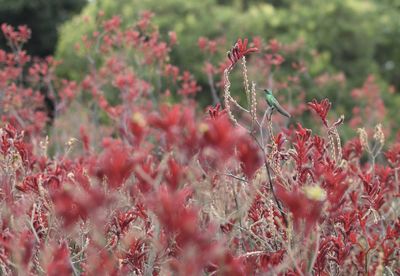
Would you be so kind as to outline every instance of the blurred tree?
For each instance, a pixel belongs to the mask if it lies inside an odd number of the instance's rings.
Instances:
[[[233,1],[219,0],[192,1],[178,0],[165,0],[161,2],[157,0],[133,0],[125,1],[97,0],[89,5],[80,16],[64,25],[61,31],[61,37],[57,55],[70,63],[65,65],[66,69],[82,66],[79,61],[69,58],[74,54],[73,46],[82,36],[94,30],[94,22],[83,24],[82,20],[83,16],[94,17],[99,10],[103,10],[108,18],[117,13],[123,17],[125,24],[129,25],[143,9],[147,9],[156,13],[155,23],[159,25],[162,35],[171,30],[177,31],[180,45],[172,54],[174,62],[190,70],[199,76],[203,57],[192,50],[199,36],[213,37],[224,36],[228,43],[233,43],[237,37],[257,35],[266,40],[276,38],[284,42],[292,42],[302,37],[309,49],[316,49],[326,57],[326,62],[313,67],[313,73],[343,71],[350,82],[350,86],[358,86],[362,84],[366,76],[371,73],[380,73],[384,69],[383,77],[400,87],[393,66],[400,57],[397,46],[399,35],[400,17],[399,0],[385,0],[381,2],[377,0],[334,0],[330,1],[312,0],[291,1],[285,0],[237,0]]]
[[[400,13],[400,0],[376,0],[379,4],[379,32],[378,34],[380,38],[374,53],[374,59],[377,60],[380,71],[386,80],[400,91]]]
[[[1,23],[5,22],[14,26],[21,25],[27,25],[32,31],[32,36],[29,42],[26,46],[27,51],[32,55],[41,56],[45,56],[53,54],[57,41],[57,27],[63,22],[71,17],[75,13],[79,12],[83,6],[87,3],[87,0],[0,0],[0,17]],[[0,36],[0,48],[4,48],[6,44],[4,37]]]

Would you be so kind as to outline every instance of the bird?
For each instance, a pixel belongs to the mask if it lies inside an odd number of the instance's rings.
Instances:
[[[289,118],[292,116],[279,104],[278,100],[274,97],[274,96],[271,89],[263,89],[263,90],[265,93],[265,98],[268,104],[272,109],[272,110],[276,109],[279,113]]]

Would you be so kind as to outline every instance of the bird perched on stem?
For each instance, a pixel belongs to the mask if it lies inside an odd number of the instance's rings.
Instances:
[[[281,114],[289,118],[292,116],[279,104],[279,103],[272,93],[272,90],[268,89],[264,89],[263,91],[265,94],[265,98],[268,104],[272,109],[273,110],[271,111],[276,110]]]

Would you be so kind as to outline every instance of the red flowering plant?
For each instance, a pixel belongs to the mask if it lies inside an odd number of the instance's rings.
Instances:
[[[53,59],[31,63],[21,47],[29,36],[26,28],[14,29],[6,25],[2,28],[16,53],[0,52],[1,113],[0,144],[0,267],[3,274],[120,275],[258,275],[399,274],[399,188],[398,175],[400,150],[397,142],[384,150],[385,136],[380,124],[372,130],[359,129],[359,137],[343,143],[339,131],[345,120],[330,110],[331,104],[328,99],[311,101],[308,105],[322,120],[320,133],[283,117],[267,107],[250,78],[256,72],[246,65],[246,58],[255,59],[256,66],[278,87],[299,85],[297,76],[307,68],[299,62],[290,81],[276,80],[268,73],[284,65],[284,52],[296,52],[298,45],[284,45],[273,39],[263,48],[261,39],[255,38],[250,47],[247,39],[239,39],[230,52],[229,63],[222,62],[218,70],[209,62],[205,69],[215,93],[214,104],[201,114],[193,97],[199,90],[196,80],[189,72],[169,63],[169,50],[177,45],[177,36],[170,32],[166,42],[151,20],[153,14],[146,12],[129,29],[122,28],[119,16],[104,21],[91,36],[84,37],[82,47],[89,60],[89,70],[81,81],[60,80],[52,73]],[[46,94],[37,91],[38,82],[44,82],[54,95],[56,110],[51,137],[46,137],[44,107]],[[244,102],[231,95],[231,74],[241,65]],[[199,46],[206,54],[218,56],[222,41],[199,38]],[[302,112],[307,105],[301,93],[288,109],[293,117]],[[215,73],[222,73],[222,86],[214,85]],[[21,82],[22,68],[27,66],[27,81]],[[182,103],[171,103],[172,92]],[[256,50],[264,51],[262,57],[257,59]]]
[[[231,62],[231,66],[234,66],[235,63],[243,57],[251,53],[259,51],[258,50],[258,48],[254,47],[247,48],[248,43],[248,39],[247,38],[242,41],[243,40],[239,38],[236,43],[233,47],[231,51],[227,54],[229,59]]]

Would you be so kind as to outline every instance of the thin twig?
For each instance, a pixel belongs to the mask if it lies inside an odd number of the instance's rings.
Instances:
[[[264,251],[255,251],[251,252],[248,252],[240,256],[241,257],[248,258],[246,257],[257,256],[267,253]]]
[[[317,226],[316,232],[315,230],[316,238],[316,242],[314,251],[311,259],[309,263],[308,272],[311,276],[313,268],[318,255],[320,240],[319,228]]]
[[[278,209],[280,212],[284,220],[286,228],[288,225],[288,221],[285,213],[284,212],[280,202],[277,198],[274,189],[272,179],[269,167],[268,161],[267,161],[265,148],[262,146],[253,133],[250,133],[250,134],[254,139],[262,151],[263,152],[264,164],[266,169],[269,182],[269,184],[270,190],[273,196],[274,200],[277,205]]]
[[[211,93],[213,100],[213,104],[215,105],[221,102],[217,94],[215,87],[213,75],[210,73],[207,74],[208,79],[208,83],[210,87]]]
[[[271,176],[269,166],[265,157],[265,166],[266,168],[269,181],[269,186],[275,202],[276,203],[279,210],[284,220],[286,228],[288,225],[288,223],[286,215],[283,211],[282,205],[278,199],[274,190],[274,188]]]
[[[222,175],[231,177],[235,179],[243,182],[248,183],[249,181],[243,178],[238,177],[232,174],[224,173],[226,174],[220,174]]]

